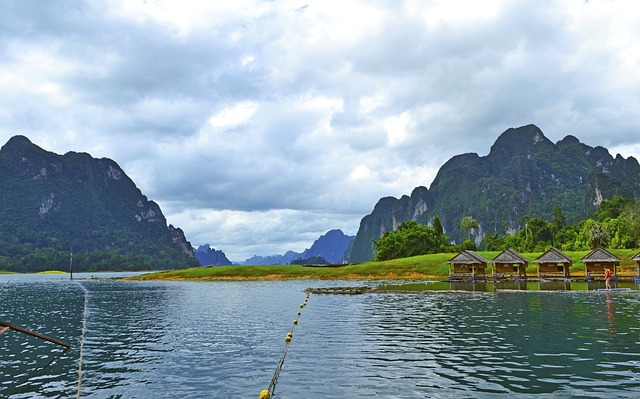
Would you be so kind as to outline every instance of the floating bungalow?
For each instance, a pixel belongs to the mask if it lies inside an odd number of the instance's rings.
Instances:
[[[596,248],[580,260],[585,263],[585,278],[604,277],[604,268],[609,267],[612,271],[613,277],[617,276],[617,268],[620,264],[620,258],[619,258],[603,248]]]
[[[484,278],[489,261],[474,251],[468,250],[464,250],[447,262],[449,265],[449,279],[471,279]]]
[[[629,259],[636,262],[636,267],[634,270],[634,282],[640,282],[640,253],[638,253],[631,258]]]
[[[551,248],[534,260],[533,262],[537,264],[537,273],[538,277],[557,277],[570,278],[570,268],[572,264],[572,259],[556,248]]]
[[[513,249],[507,249],[498,255],[491,261],[494,265],[493,278],[527,278],[526,271],[529,261]]]

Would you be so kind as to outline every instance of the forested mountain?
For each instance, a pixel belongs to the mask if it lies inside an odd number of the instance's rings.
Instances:
[[[96,159],[85,153],[70,152],[60,155],[45,151],[23,136],[14,136],[0,150],[0,269],[24,272],[57,269],[68,270],[72,250],[74,271],[167,269],[197,266],[191,246],[180,229],[167,224],[166,220],[157,204],[144,196],[134,183],[114,161],[106,158]]]
[[[498,137],[487,156],[470,153],[454,156],[442,166],[429,189],[422,187],[415,188],[410,196],[405,195],[398,199],[391,197],[381,198],[371,213],[362,219],[350,256],[353,263],[374,259],[373,239],[378,239],[387,231],[395,231],[401,222],[413,220],[429,225],[438,216],[448,237],[458,242],[464,238],[460,223],[463,217],[470,216],[478,222],[478,229],[474,229],[476,243],[487,233],[511,233],[521,230],[524,216],[551,219],[554,206],[560,206],[568,224],[593,216],[596,206],[604,200],[618,196],[630,199],[640,198],[640,166],[635,158],[612,157],[607,149],[600,147],[594,148],[580,142],[576,137],[568,136],[554,144],[534,125],[508,129]]]

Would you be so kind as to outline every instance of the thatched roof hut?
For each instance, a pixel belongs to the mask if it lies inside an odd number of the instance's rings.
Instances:
[[[449,275],[451,279],[466,278],[480,278],[485,276],[486,268],[489,262],[489,261],[474,251],[468,250],[464,250],[453,258],[446,262],[450,265]]]
[[[617,276],[617,268],[620,264],[620,258],[619,258],[603,248],[596,248],[580,260],[585,263],[585,269],[586,277],[603,276],[605,267],[608,267],[612,270],[613,276]]]
[[[498,255],[491,261],[494,265],[493,277],[513,277],[526,278],[526,271],[529,261],[513,249],[507,249]]]
[[[537,264],[537,271],[538,277],[561,277],[570,278],[570,268],[572,264],[572,259],[558,249],[552,247],[533,261],[533,262]]]

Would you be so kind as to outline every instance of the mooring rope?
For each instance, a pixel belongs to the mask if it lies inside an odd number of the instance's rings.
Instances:
[[[88,296],[88,292],[86,288],[79,281],[78,284],[83,289],[84,293],[84,306],[82,326],[81,341],[80,340],[79,354],[78,377],[76,398],[81,398],[81,389],[83,366],[83,350],[85,339],[86,328],[87,312]]]
[[[269,385],[267,389],[261,391],[258,399],[271,399],[271,398],[275,391],[275,387],[279,377],[280,372],[282,368],[287,354],[290,347],[293,336],[293,332],[298,323],[297,317],[293,322],[292,328],[285,338],[285,347],[282,355],[276,367],[276,369]],[[306,290],[306,297],[304,302],[300,305],[300,309],[306,307],[308,300],[310,296],[310,292]],[[297,316],[300,317],[302,313],[301,314],[301,310],[297,312]]]

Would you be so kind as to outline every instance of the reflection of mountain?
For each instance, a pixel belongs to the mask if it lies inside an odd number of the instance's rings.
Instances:
[[[297,259],[307,259],[313,257],[322,257],[330,263],[341,263],[348,260],[347,254],[354,237],[345,235],[341,230],[337,229],[328,232],[315,240],[311,247],[300,253],[289,251],[283,255],[261,256],[254,256],[246,260],[243,264],[252,265],[288,264]]]
[[[69,265],[69,249],[73,249],[75,270],[118,270],[179,268],[196,265],[191,246],[180,229],[168,225],[158,204],[147,199],[115,161],[106,158],[96,159],[85,153],[69,152],[62,156],[43,150],[22,136],[14,136],[0,149],[0,242],[4,256],[0,258],[0,269],[23,271],[36,271],[52,269],[67,269]]]
[[[477,220],[480,227],[475,233],[477,242],[487,233],[505,233],[521,230],[524,216],[551,219],[554,206],[560,206],[567,222],[573,224],[592,215],[597,204],[616,195],[631,199],[640,198],[640,166],[635,158],[612,157],[605,148],[585,145],[571,135],[554,144],[534,124],[514,129],[508,129],[498,137],[487,156],[481,157],[474,153],[458,155],[452,158],[441,167],[430,188],[416,187],[410,196],[404,195],[399,199],[388,197],[380,199],[371,213],[362,219],[350,256],[352,263],[373,259],[374,253],[373,240],[381,237],[385,231],[394,231],[402,221],[415,220],[424,224],[431,223],[437,215],[441,220],[445,233],[457,243],[464,238],[459,225],[463,216],[470,216]]]

